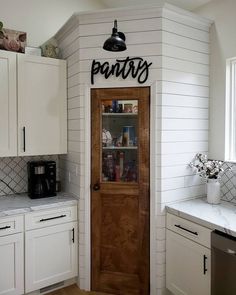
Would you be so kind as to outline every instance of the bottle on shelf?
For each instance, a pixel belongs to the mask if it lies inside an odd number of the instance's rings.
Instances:
[[[129,161],[125,164],[123,178],[122,176],[123,181],[128,182],[136,182],[137,180],[137,167],[135,161],[133,160],[134,161]]]
[[[120,152],[119,155],[119,160],[120,174],[120,178],[122,178],[124,170],[124,152]]]
[[[115,181],[115,163],[114,159],[113,154],[108,154],[107,157],[107,173],[108,181]]]
[[[133,126],[124,126],[123,129],[123,146],[127,147],[134,146],[135,132],[135,130]]]
[[[115,181],[118,182],[120,181],[120,167],[121,166],[117,165],[115,167]]]

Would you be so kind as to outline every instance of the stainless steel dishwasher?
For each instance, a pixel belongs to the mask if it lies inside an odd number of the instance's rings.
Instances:
[[[212,265],[211,272],[212,270],[211,279],[211,295],[236,295],[236,238],[221,232],[217,231],[213,231],[211,237],[211,245]]]

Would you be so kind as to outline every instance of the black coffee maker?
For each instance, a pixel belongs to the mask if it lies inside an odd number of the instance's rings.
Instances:
[[[28,196],[33,199],[40,198],[56,196],[56,162],[54,161],[31,161],[27,163],[28,173]]]

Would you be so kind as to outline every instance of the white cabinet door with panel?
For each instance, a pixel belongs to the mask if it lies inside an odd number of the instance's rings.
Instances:
[[[5,236],[0,237],[0,295],[19,295],[24,293],[24,250],[23,237],[23,233],[16,234]]]
[[[66,90],[66,62],[62,60],[26,55],[18,55],[18,142],[18,153],[20,156],[27,155],[62,154],[67,152],[67,113]]]
[[[26,255],[25,260],[25,291],[30,292],[77,276],[78,272],[78,267],[77,254],[78,250],[77,245],[78,245],[77,236],[77,222],[67,223],[44,228],[27,231],[25,235],[25,251]]]
[[[169,230],[167,230],[166,251],[166,287],[175,295],[211,295],[210,286],[210,267],[211,263],[210,258],[210,249],[203,246]]]
[[[17,155],[17,110],[16,77],[16,53],[3,51],[0,51],[0,157],[8,157]]]

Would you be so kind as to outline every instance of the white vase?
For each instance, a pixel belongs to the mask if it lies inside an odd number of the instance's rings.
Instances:
[[[220,182],[216,179],[208,179],[207,182],[207,202],[211,204],[219,204],[220,202]]]

